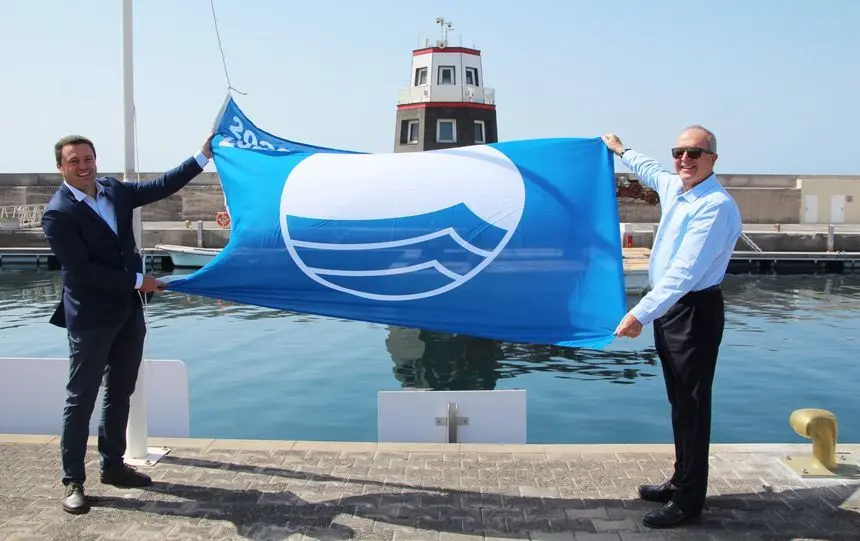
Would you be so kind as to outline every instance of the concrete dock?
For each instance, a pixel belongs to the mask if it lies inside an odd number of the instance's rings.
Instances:
[[[636,487],[642,483],[662,482],[672,466],[672,448],[667,445],[535,445],[409,444],[179,439],[169,440],[150,439],[150,446],[168,446],[171,451],[154,466],[141,469],[153,477],[154,485],[145,489],[120,489],[99,484],[94,439],[89,452],[87,492],[94,501],[89,514],[74,516],[62,512],[58,437],[50,436],[0,435],[0,539],[13,540],[283,539],[457,540],[647,540],[860,539],[860,479],[800,479],[783,461],[787,455],[809,455],[811,445],[712,445],[708,507],[700,519],[672,530],[651,530],[641,524],[641,516],[658,505],[637,499]],[[860,445],[838,445],[843,458],[860,459]]]

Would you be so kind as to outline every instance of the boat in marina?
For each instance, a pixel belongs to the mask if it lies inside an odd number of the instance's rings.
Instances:
[[[175,268],[202,268],[211,261],[221,252],[221,248],[214,248],[196,247],[181,245],[157,244],[154,249],[166,252]]]

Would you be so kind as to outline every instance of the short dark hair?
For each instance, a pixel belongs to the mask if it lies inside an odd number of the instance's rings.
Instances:
[[[72,145],[85,144],[89,145],[93,152],[94,158],[96,155],[96,151],[91,140],[83,136],[77,135],[69,135],[60,139],[54,146],[56,163],[58,166],[61,164],[62,152],[63,147],[67,145]]]

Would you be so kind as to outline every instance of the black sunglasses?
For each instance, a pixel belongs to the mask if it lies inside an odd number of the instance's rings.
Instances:
[[[696,147],[676,147],[671,149],[671,152],[674,159],[680,159],[684,154],[686,152],[689,158],[694,160],[700,158],[703,153],[712,154],[714,153],[709,150]]]

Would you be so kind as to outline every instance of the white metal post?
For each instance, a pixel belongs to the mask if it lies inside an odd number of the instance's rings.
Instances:
[[[133,0],[122,0],[122,90],[124,153],[124,169],[123,182],[135,181],[134,108],[133,47]],[[144,398],[145,392],[145,372],[142,361],[136,386],[131,400],[127,431],[127,458],[136,459],[145,458],[147,451],[146,410]],[[136,246],[141,249],[140,213],[138,209],[134,209],[133,230]]]
[[[122,89],[124,152],[124,167],[123,180],[127,182],[136,181],[135,150],[133,52],[133,0],[122,0]],[[125,459],[128,463],[138,465],[156,463],[165,452],[157,449],[150,450],[147,445],[148,431],[146,404],[146,367],[142,358],[135,390],[131,397],[128,423],[126,432],[127,446]],[[142,228],[140,208],[135,208],[133,216],[133,232],[137,249],[143,258]]]

